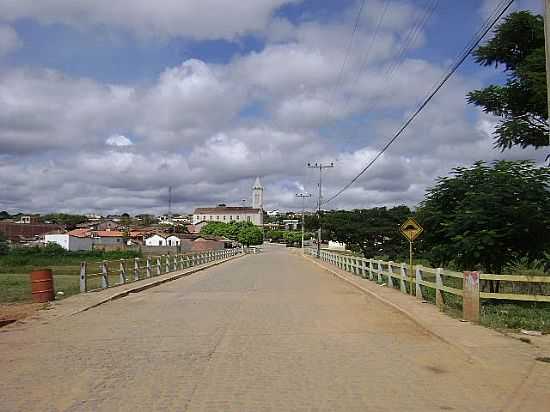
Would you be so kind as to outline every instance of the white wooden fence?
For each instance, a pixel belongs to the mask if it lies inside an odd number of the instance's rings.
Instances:
[[[225,259],[245,252],[244,248],[231,248],[233,249],[210,250],[208,251],[169,255],[155,256],[149,256],[145,258],[123,259],[115,261],[103,261],[93,265],[86,262],[81,262],[80,269],[80,292],[86,292],[91,291],[89,288],[89,280],[100,278],[100,287],[91,290],[103,289],[164,274],[208,263],[214,261]],[[98,267],[98,272],[90,272],[91,266]],[[112,282],[113,276],[119,281]]]
[[[425,288],[435,290],[435,304],[442,309],[445,305],[445,297],[443,292],[462,297],[463,301],[463,315],[466,320],[479,321],[480,299],[494,299],[539,302],[550,302],[550,295],[541,294],[489,292],[480,291],[480,281],[500,281],[505,282],[537,284],[541,285],[550,284],[550,276],[504,275],[485,274],[476,272],[456,272],[440,268],[432,268],[419,265],[414,265],[414,273],[410,272],[409,264],[363,258],[325,250],[321,250],[320,259],[343,270],[373,281],[398,289],[402,292],[413,294],[419,299],[423,300],[427,297]],[[317,257],[316,249],[306,248],[303,253]],[[449,283],[453,283],[452,287]]]

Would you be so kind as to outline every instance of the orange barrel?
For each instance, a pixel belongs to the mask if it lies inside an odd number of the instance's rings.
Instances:
[[[31,281],[31,286],[33,302],[38,303],[42,303],[54,300],[54,296],[53,275],[51,269],[40,269],[36,270],[33,270],[30,275]]]

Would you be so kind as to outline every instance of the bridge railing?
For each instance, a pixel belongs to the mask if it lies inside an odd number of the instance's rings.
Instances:
[[[414,265],[414,272],[411,272],[408,264],[360,257],[325,250],[321,250],[320,259],[345,271],[361,277],[399,290],[404,293],[409,293],[421,300],[434,300],[436,305],[442,310],[448,298],[457,297],[462,300],[463,317],[468,320],[479,321],[480,299],[491,299],[538,302],[550,302],[550,276],[506,275],[487,274],[475,272],[457,272],[441,268],[432,268],[419,265]],[[316,257],[317,249],[305,248],[304,253]],[[501,282],[509,286],[504,290],[495,286]],[[491,291],[487,292],[482,289],[487,285],[491,285]]]
[[[180,254],[153,256],[148,256],[143,258],[125,259],[88,264],[87,262],[81,262],[80,269],[80,290],[82,293],[116,286],[181,270],[215,261],[224,259],[244,253],[244,248],[233,248],[231,249],[210,250],[199,252],[193,252]],[[95,287],[90,284],[95,281]]]

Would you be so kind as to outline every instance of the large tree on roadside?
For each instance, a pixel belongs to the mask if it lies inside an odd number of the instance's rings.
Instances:
[[[407,206],[399,206],[389,209],[384,207],[367,209],[360,209],[349,211],[344,210],[327,212],[322,215],[323,237],[345,243],[351,249],[362,253],[365,257],[370,258],[377,256],[386,256],[390,259],[395,259],[400,256],[406,255],[408,248],[406,241],[399,232],[399,228],[405,219],[410,216],[411,212]]]
[[[435,186],[429,190],[417,213],[417,217],[425,229],[422,239],[422,248],[424,253],[434,264],[445,266],[452,262],[464,270],[479,269],[491,273],[501,273],[504,265],[520,257],[535,259],[541,258],[550,247],[550,167],[538,167],[531,161],[497,161],[490,165],[479,161],[469,168],[461,167],[454,169],[449,177],[440,178]]]
[[[503,67],[507,77],[505,85],[491,85],[483,89],[473,91],[468,94],[468,101],[482,108],[485,112],[498,116],[500,120],[494,133],[495,147],[505,150],[517,145],[523,148],[530,146],[537,148],[548,145],[548,129],[546,121],[548,116],[546,84],[544,28],[542,16],[536,16],[527,11],[520,11],[509,15],[496,29],[494,37],[487,43],[477,48],[474,54],[476,62],[484,66]]]

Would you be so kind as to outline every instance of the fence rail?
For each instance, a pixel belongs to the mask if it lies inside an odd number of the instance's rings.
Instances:
[[[144,258],[124,259],[109,261],[104,261],[90,265],[86,262],[81,262],[80,269],[80,292],[87,292],[111,287],[176,271],[208,263],[213,261],[225,259],[245,252],[245,248],[234,248],[230,249],[208,250],[208,251],[169,255],[153,256],[149,256]],[[99,279],[99,288],[94,288],[90,289],[90,280]],[[90,272],[90,268],[94,266],[98,268],[96,272]],[[118,280],[113,283],[113,277]]]
[[[479,305],[480,299],[492,299],[537,302],[550,302],[550,296],[546,294],[526,293],[485,292],[480,289],[480,284],[491,282],[507,282],[532,285],[536,283],[542,293],[542,285],[550,285],[550,276],[503,275],[487,274],[481,274],[477,272],[456,272],[440,268],[433,268],[416,265],[413,274],[407,264],[359,257],[342,254],[321,249],[320,259],[341,269],[366,279],[372,280],[400,290],[404,293],[414,294],[418,299],[426,299],[428,290],[435,290],[435,303],[441,310],[445,305],[445,296],[443,292],[463,298],[463,314],[465,319],[479,322]],[[303,251],[308,255],[317,256],[317,250],[308,248]]]

